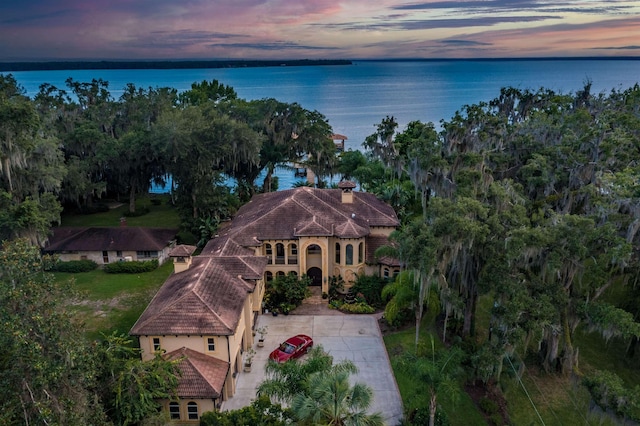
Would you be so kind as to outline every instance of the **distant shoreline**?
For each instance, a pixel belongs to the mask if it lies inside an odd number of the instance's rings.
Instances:
[[[138,69],[195,69],[218,68],[270,67],[285,66],[310,66],[333,65],[352,65],[352,61],[348,60],[306,60],[216,60],[204,61],[200,60],[160,61],[57,61],[35,62],[0,62],[0,72],[23,71],[46,71],[69,70],[110,70],[121,69],[125,70]]]

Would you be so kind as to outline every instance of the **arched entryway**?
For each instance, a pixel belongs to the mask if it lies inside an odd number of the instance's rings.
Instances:
[[[311,278],[312,282],[311,285],[316,286],[321,286],[322,282],[322,271],[320,268],[316,267],[312,267],[307,270],[307,274],[309,278]]]

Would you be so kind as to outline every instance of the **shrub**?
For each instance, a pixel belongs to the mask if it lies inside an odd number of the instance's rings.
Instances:
[[[97,263],[91,260],[73,260],[71,261],[60,261],[53,263],[50,270],[54,272],[59,272],[76,273],[87,272],[97,269]]]
[[[360,302],[350,304],[348,303],[343,303],[339,306],[339,310],[346,313],[365,314],[370,314],[375,312],[375,309],[371,306],[365,303]]]
[[[148,207],[137,208],[134,212],[127,211],[123,212],[123,216],[128,217],[139,217],[148,214],[150,211]]]
[[[386,305],[381,296],[382,290],[386,283],[386,281],[380,277],[376,276],[364,276],[358,276],[355,283],[351,288],[351,291],[356,294],[360,293],[369,304],[377,308],[381,308]]]
[[[104,270],[107,273],[132,273],[130,274],[149,272],[157,269],[159,264],[157,258],[149,261],[127,262],[123,262],[123,261],[112,263],[105,265]]]
[[[83,206],[78,209],[79,213],[83,215],[88,215],[98,213],[102,213],[107,212],[110,210],[108,206],[108,205],[101,203],[99,204],[88,206]]]
[[[499,408],[497,403],[494,401],[486,397],[484,397],[479,401],[479,405],[482,411],[487,414],[490,415],[497,413]]]

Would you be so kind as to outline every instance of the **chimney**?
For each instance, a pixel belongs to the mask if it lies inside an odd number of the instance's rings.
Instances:
[[[342,196],[341,200],[343,204],[349,204],[353,203],[353,190],[356,186],[355,182],[349,181],[342,181],[338,183],[338,188],[342,190]]]
[[[179,245],[174,248],[168,255],[173,259],[174,267],[174,273],[178,273],[187,270],[191,266],[192,260],[192,255],[196,248],[195,246]]]

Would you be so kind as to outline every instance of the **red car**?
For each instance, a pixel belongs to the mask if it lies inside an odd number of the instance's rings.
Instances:
[[[278,363],[284,362],[294,358],[298,358],[309,351],[313,346],[313,340],[309,336],[300,334],[293,337],[291,337],[284,342],[280,344],[278,348],[271,352],[269,358]]]

